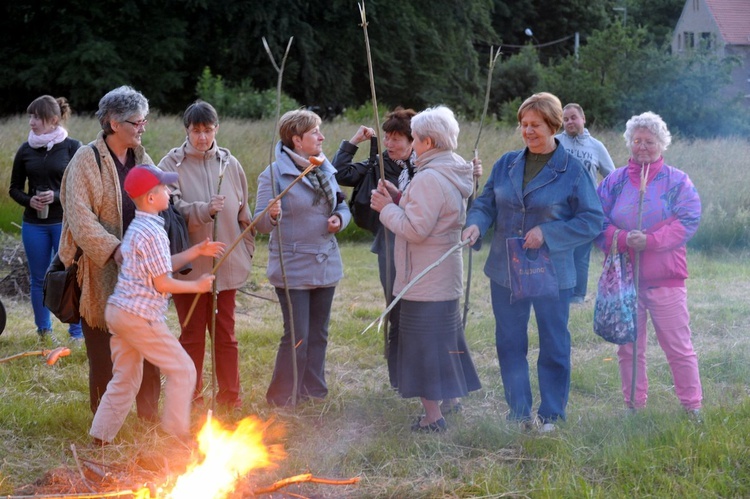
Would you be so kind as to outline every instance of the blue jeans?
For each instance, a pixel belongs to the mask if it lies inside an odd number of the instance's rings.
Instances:
[[[510,304],[510,289],[491,281],[491,295],[496,324],[496,346],[506,400],[510,409],[508,420],[526,420],[531,418],[532,398],[527,357],[528,349],[528,325],[532,304],[534,309],[539,332],[539,353],[537,369],[541,399],[538,414],[545,422],[553,422],[559,419],[565,420],[565,410],[569,396],[571,341],[568,327],[569,307],[572,289],[560,290],[558,300],[548,298],[526,299]]]
[[[574,249],[574,262],[576,273],[576,285],[573,292],[573,295],[578,297],[585,298],[587,292],[587,288],[589,269],[590,256],[592,245],[591,241]]]
[[[22,229],[22,238],[29,268],[31,300],[37,331],[52,330],[51,315],[48,309],[43,304],[43,284],[46,271],[52,259],[58,248],[62,224],[34,224],[24,223]],[[81,324],[70,324],[69,333],[72,338],[82,338]]]

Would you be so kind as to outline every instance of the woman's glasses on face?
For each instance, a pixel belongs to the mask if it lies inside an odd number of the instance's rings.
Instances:
[[[656,147],[654,146],[658,145],[658,143],[652,140],[634,139],[632,143],[636,147],[643,145],[648,148]]]
[[[210,136],[215,133],[216,129],[216,127],[208,127],[204,129],[189,128],[188,130],[190,134],[199,137],[202,135],[206,136]]]
[[[135,122],[128,120],[124,120],[124,122],[131,124],[134,128],[139,129],[145,128],[148,122],[148,120],[144,119],[139,121]]]

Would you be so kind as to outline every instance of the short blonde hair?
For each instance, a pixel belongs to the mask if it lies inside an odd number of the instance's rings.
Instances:
[[[517,115],[518,123],[520,123],[524,114],[528,111],[533,110],[540,114],[545,123],[550,127],[553,132],[557,132],[560,128],[563,122],[563,111],[561,102],[557,96],[547,92],[543,92],[534,94],[525,100],[519,108]]]
[[[318,126],[322,123],[322,119],[314,112],[300,109],[289,111],[280,118],[279,125],[279,133],[282,144],[290,149],[294,149],[293,136],[300,136]]]

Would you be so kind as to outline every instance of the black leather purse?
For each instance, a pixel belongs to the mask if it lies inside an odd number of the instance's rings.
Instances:
[[[379,213],[371,209],[370,205],[371,191],[377,188],[378,181],[377,138],[372,136],[370,156],[366,171],[358,184],[354,187],[349,205],[352,217],[356,225],[375,234],[380,227]]]
[[[60,259],[58,254],[56,254],[46,272],[43,288],[43,297],[44,305],[63,323],[73,324],[80,322],[80,314],[79,310],[81,291],[77,278],[78,262],[82,254],[80,246],[70,266],[66,268]]]

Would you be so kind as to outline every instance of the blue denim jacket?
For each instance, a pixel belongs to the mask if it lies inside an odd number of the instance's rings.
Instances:
[[[559,289],[573,288],[577,282],[573,256],[574,248],[594,239],[602,230],[603,216],[602,208],[594,186],[580,161],[571,156],[558,142],[557,148],[548,162],[534,179],[523,189],[523,180],[527,149],[506,153],[495,164],[481,194],[476,199],[467,217],[466,226],[477,225],[482,235],[494,224],[494,233],[489,256],[484,268],[485,273],[490,279],[504,287],[510,287],[506,242],[506,238],[522,237],[533,228],[539,225],[557,274]],[[481,238],[473,248],[478,249],[481,245]]]

